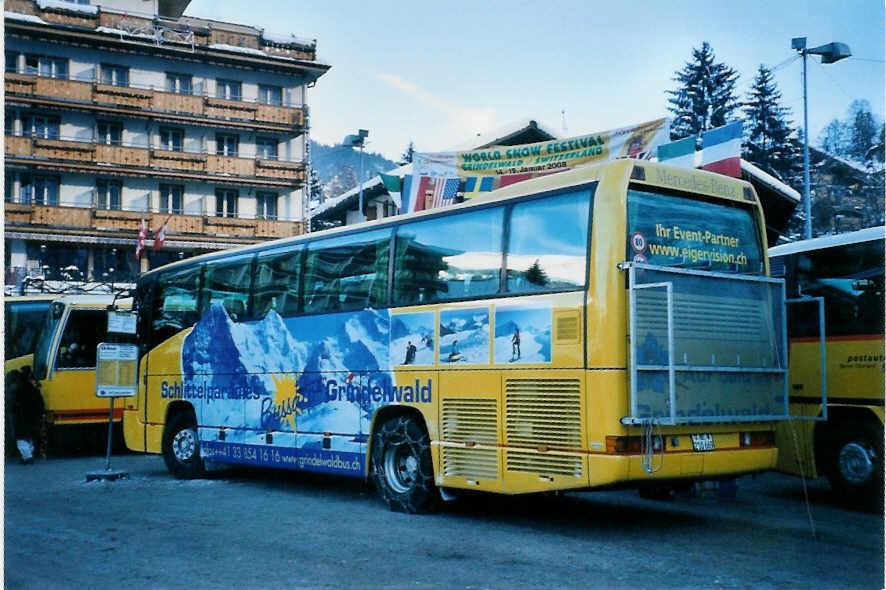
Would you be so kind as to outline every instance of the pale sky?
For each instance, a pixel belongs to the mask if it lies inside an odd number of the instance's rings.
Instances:
[[[580,135],[668,116],[665,90],[674,88],[673,75],[691,57],[691,49],[708,40],[719,60],[738,70],[742,98],[760,64],[779,66],[775,77],[796,125],[802,125],[802,60],[792,60],[791,37],[807,36],[809,48],[836,40],[849,44],[854,57],[829,65],[821,65],[818,57],[809,56],[809,124],[812,143],[831,119],[844,117],[849,104],[856,98],[867,99],[881,121],[884,109],[884,5],[878,0],[752,0],[721,2],[683,0],[608,2],[590,1],[503,1],[395,2],[387,0],[331,0],[309,2],[193,0],[185,14],[261,27],[272,33],[317,39],[318,58],[333,66],[309,92],[311,138],[326,144],[336,144],[361,127],[369,130],[367,149],[397,160],[411,139],[418,151],[441,151],[464,143],[473,136],[522,120],[534,119],[563,136],[563,110],[568,135]]]

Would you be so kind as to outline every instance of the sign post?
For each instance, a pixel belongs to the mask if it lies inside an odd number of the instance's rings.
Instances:
[[[136,379],[137,359],[138,348],[133,344],[107,343],[99,343],[97,351],[96,386],[96,396],[110,398],[110,404],[106,464],[105,471],[86,472],[86,480],[90,481],[98,479],[107,480],[113,480],[128,477],[128,472],[120,470],[112,470],[110,460],[112,444],[112,434],[114,414],[114,400],[118,397],[131,397],[136,395],[137,383]]]

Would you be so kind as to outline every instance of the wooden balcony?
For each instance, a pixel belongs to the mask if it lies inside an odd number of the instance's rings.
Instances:
[[[26,157],[28,164],[39,166],[41,161],[51,162],[55,166],[78,164],[89,164],[95,168],[73,167],[76,171],[85,172],[108,171],[107,164],[112,164],[116,173],[140,176],[184,173],[208,182],[221,180],[245,183],[255,182],[277,186],[292,186],[302,184],[305,179],[305,164],[301,162],[290,162],[186,152],[55,139],[14,136],[5,136],[5,151],[7,159],[14,160],[18,157]]]
[[[168,219],[167,240],[185,239],[190,240],[218,236],[229,238],[243,238],[256,240],[289,237],[302,234],[305,226],[304,222],[234,218],[194,215],[170,215],[166,213],[111,210],[92,208],[5,203],[5,222],[7,230],[14,227],[18,230],[27,227],[29,231],[44,232],[47,227],[76,229],[84,231],[100,232],[113,231],[119,238],[119,232],[125,232],[124,237],[136,238],[140,221],[144,218],[150,228],[158,228]]]
[[[164,114],[179,116],[183,122],[230,126],[235,123],[247,123],[252,127],[272,129],[279,131],[281,127],[298,130],[305,126],[305,108],[264,104],[253,102],[222,99],[205,96],[170,93],[161,90],[114,86],[91,82],[39,77],[33,74],[5,73],[5,91],[8,96],[28,97],[43,103],[59,103],[74,108],[85,108],[96,111],[115,110],[133,111],[148,116]]]

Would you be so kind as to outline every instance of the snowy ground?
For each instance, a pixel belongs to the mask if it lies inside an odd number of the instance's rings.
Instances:
[[[669,502],[642,499],[633,491],[566,494],[562,497],[467,496],[435,515],[415,516],[387,512],[368,487],[353,479],[259,470],[215,473],[210,479],[184,481],[171,478],[159,456],[115,455],[111,466],[130,470],[129,480],[85,483],[85,471],[104,469],[104,457],[39,460],[33,465],[5,464],[4,588],[49,590],[77,588],[216,589],[221,588],[304,589],[569,588],[883,588],[883,516],[837,506],[825,481],[810,482],[808,514],[801,479],[775,474],[740,478],[736,497],[721,498],[713,491],[694,496],[682,494]]]

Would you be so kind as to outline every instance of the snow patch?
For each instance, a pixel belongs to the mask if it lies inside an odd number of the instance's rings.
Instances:
[[[78,4],[61,0],[37,0],[38,6],[42,9],[62,10],[69,12],[74,12],[93,15],[98,13],[98,6]]]
[[[38,24],[49,24],[37,16],[5,11],[4,14],[4,18],[24,22],[28,22]]]

